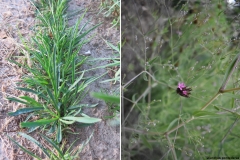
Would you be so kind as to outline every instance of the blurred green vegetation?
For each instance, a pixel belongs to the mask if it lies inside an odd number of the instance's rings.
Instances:
[[[206,159],[206,157],[214,157],[239,156],[238,145],[240,142],[239,136],[238,117],[233,114],[216,107],[221,107],[238,112],[239,105],[238,98],[238,91],[222,94],[205,109],[206,112],[198,112],[218,91],[223,82],[224,76],[232,60],[239,52],[239,42],[231,37],[232,32],[232,25],[227,19],[225,12],[226,3],[215,0],[208,2],[197,1],[179,4],[175,8],[179,9],[179,14],[168,18],[168,23],[161,32],[157,32],[154,34],[160,34],[164,43],[164,47],[160,49],[158,44],[151,46],[160,52],[146,62],[148,64],[147,71],[157,80],[155,81],[148,76],[148,88],[151,88],[150,93],[146,94],[135,104],[136,100],[141,94],[146,87],[132,96],[134,109],[140,112],[137,122],[130,137],[130,147],[135,149],[128,151],[131,155],[141,154],[146,148],[152,150],[157,147],[162,154],[162,159],[173,159],[170,147],[164,133],[175,127],[195,115],[195,120],[191,121],[169,135],[169,138],[176,152],[177,159]],[[177,86],[179,82],[184,82],[187,86],[192,88],[192,93],[189,98],[179,96],[176,92]],[[237,68],[231,78],[226,88],[234,88],[239,87],[239,74]],[[142,77],[138,77],[138,81],[142,81]],[[136,133],[141,133],[136,137]]]

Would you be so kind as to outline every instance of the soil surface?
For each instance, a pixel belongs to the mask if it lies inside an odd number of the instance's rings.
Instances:
[[[39,155],[42,155],[40,150],[37,147],[16,135],[18,131],[25,132],[25,130],[19,128],[19,123],[24,120],[24,116],[11,117],[7,115],[8,112],[15,111],[19,108],[24,107],[19,104],[11,102],[6,99],[9,96],[14,96],[18,97],[25,94],[16,89],[17,83],[21,81],[21,77],[27,73],[21,68],[9,62],[7,58],[17,57],[18,61],[22,63],[27,61],[25,56],[20,51],[22,48],[20,40],[21,36],[28,40],[33,35],[32,31],[34,24],[34,8],[29,0],[0,0],[0,49],[0,119],[0,160],[25,159],[33,159],[10,142],[6,135],[12,137],[21,144]],[[75,146],[79,146],[82,142],[87,140],[89,136],[93,133],[93,135],[91,139],[80,154],[78,159],[93,160],[106,160],[110,159],[113,160],[120,159],[120,131],[119,126],[113,126],[109,125],[109,120],[104,120],[104,116],[113,115],[109,111],[106,103],[90,96],[90,92],[101,92],[110,93],[119,91],[119,83],[114,84],[110,82],[101,83],[101,81],[112,78],[108,73],[108,69],[104,68],[90,71],[85,74],[86,77],[95,76],[99,76],[106,73],[103,77],[90,85],[88,94],[82,103],[85,104],[94,104],[98,103],[97,107],[89,109],[85,109],[84,113],[92,117],[102,118],[103,121],[87,127],[81,128],[74,124],[71,127],[76,134],[64,134],[70,144],[79,137],[79,139],[75,144]],[[100,3],[99,1],[85,0],[71,0],[69,3],[69,7],[68,12],[70,13],[75,10],[88,9],[88,10],[81,24],[84,25],[88,20],[89,22],[86,29],[102,22],[100,26],[92,32],[91,36],[95,35],[90,42],[83,47],[79,54],[84,54],[89,56],[89,60],[96,58],[108,58],[113,57],[113,52],[104,41],[104,39],[115,45],[120,41],[120,31],[116,27],[112,27],[111,18],[106,18],[100,13],[98,14]],[[94,63],[87,62],[82,69],[88,69],[93,68],[110,63],[107,59],[100,61],[94,61]],[[69,22],[70,26],[75,24],[78,18],[85,12],[83,11],[73,17]],[[36,133],[30,134],[41,142],[41,140]]]

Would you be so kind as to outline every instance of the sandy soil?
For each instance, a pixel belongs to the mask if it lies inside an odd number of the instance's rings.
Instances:
[[[21,48],[20,37],[30,38],[32,34],[31,30],[34,24],[34,9],[29,1],[25,0],[0,0],[0,52],[0,135],[0,159],[32,159],[14,146],[9,141],[6,135],[13,137],[20,143],[39,154],[41,154],[37,147],[16,136],[17,132],[20,131],[19,124],[24,118],[23,116],[15,117],[9,117],[7,113],[22,107],[21,105],[7,101],[6,97],[11,96],[19,96],[24,94],[15,89],[17,85],[16,83],[20,81],[22,75],[27,74],[25,71],[9,62],[7,59],[11,57],[18,56],[18,61],[23,63],[26,60],[19,50]],[[73,135],[66,135],[69,143],[78,138],[80,139],[76,146],[89,137],[94,130],[93,136],[80,155],[81,159],[91,160],[116,159],[120,159],[120,131],[119,126],[114,127],[109,125],[107,120],[81,129],[74,125],[72,127],[77,134]],[[76,9],[89,9],[84,19],[82,24],[92,18],[92,20],[87,27],[89,27],[102,22],[104,23],[91,34],[95,34],[94,38],[87,44],[83,47],[80,54],[90,53],[89,58],[107,58],[112,56],[112,52],[102,38],[116,45],[119,40],[120,33],[115,27],[111,28],[111,19],[107,19],[97,12],[100,2],[81,0],[72,0],[69,4],[69,12],[70,12]],[[88,95],[82,103],[86,103],[93,104],[98,103],[98,106],[94,109],[87,109],[83,111],[90,116],[102,118],[111,114],[108,110],[108,106],[102,101],[93,98]],[[103,91],[111,93],[119,88],[119,84],[105,83],[99,83],[102,81],[110,78],[108,74],[89,86],[89,91],[94,91],[98,92]],[[99,69],[86,73],[86,76],[99,75],[108,71],[105,69]],[[94,65],[86,64],[83,69],[87,69],[109,63],[108,61],[98,61]],[[71,25],[75,24],[76,19],[80,17],[81,13],[68,22]]]

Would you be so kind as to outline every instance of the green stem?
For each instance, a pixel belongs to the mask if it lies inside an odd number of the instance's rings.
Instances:
[[[233,91],[240,90],[240,88],[231,88],[233,89],[222,90],[218,92],[224,93]]]
[[[175,150],[174,145],[172,145],[170,138],[169,139],[168,135],[165,135],[168,141],[169,148],[172,150],[172,155],[174,160],[177,160],[177,158]]]
[[[237,67],[238,64],[240,60],[240,54],[237,54],[232,62],[229,67],[224,78],[223,83],[220,89],[220,91],[225,89],[226,86],[231,76]]]
[[[220,94],[220,92],[219,92],[211,99],[200,109],[201,111],[206,109],[210,103],[212,103]]]
[[[209,105],[210,104],[222,93],[231,92],[231,91],[240,90],[240,88],[235,88],[231,89],[225,90],[220,91],[206,103],[200,110],[202,111],[206,109]],[[183,126],[188,123],[194,119],[194,117],[191,118],[184,122],[180,124],[174,128],[165,133],[167,135],[173,132],[179,128]]]
[[[168,135],[176,130],[181,127],[188,123],[194,119],[194,117],[191,117],[191,118],[177,126],[164,134]]]

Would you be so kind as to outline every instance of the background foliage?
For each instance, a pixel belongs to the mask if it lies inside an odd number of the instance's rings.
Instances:
[[[127,65],[127,61],[122,60],[122,66],[127,66],[122,73],[125,77],[123,87],[124,87],[122,125],[123,147],[122,156],[125,159],[136,159],[143,156],[149,159],[184,159],[205,159],[206,157],[217,156],[223,157],[228,156],[239,156],[236,148],[239,141],[238,116],[234,115],[238,112],[239,107],[238,98],[238,91],[226,93],[222,94],[214,101],[202,113],[200,110],[218,91],[222,84],[224,77],[234,58],[238,54],[239,48],[239,41],[237,35],[234,22],[238,21],[239,17],[234,13],[234,9],[230,10],[225,2],[215,1],[208,2],[204,1],[173,1],[165,3],[165,1],[154,1],[156,8],[151,4],[145,1],[139,3],[135,1],[125,2],[122,4],[134,3],[133,11],[124,15],[125,21],[131,21],[131,24],[126,24],[123,28],[124,32],[123,39],[126,43],[122,50],[122,57],[128,57],[128,51],[138,55],[131,65]],[[176,92],[178,82],[183,82],[193,90],[190,98],[180,97]],[[237,67],[226,87],[227,88],[235,88],[239,87],[238,80],[239,74]],[[184,125],[168,135],[165,133],[192,117],[193,115],[196,119]],[[129,36],[129,28],[137,30]],[[234,114],[219,108],[226,108],[234,112]],[[134,61],[138,61],[143,65],[138,66]],[[137,72],[134,77],[131,75],[133,71]],[[176,153],[176,157],[173,156],[173,149]],[[140,9],[145,7],[145,11]],[[127,144],[128,139],[131,143]],[[137,73],[141,73],[138,77]]]

